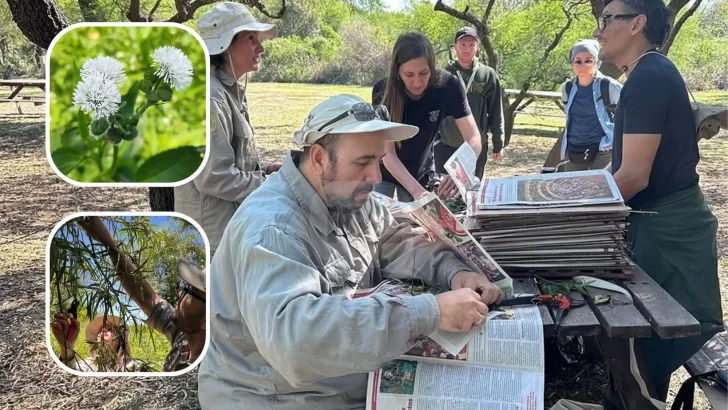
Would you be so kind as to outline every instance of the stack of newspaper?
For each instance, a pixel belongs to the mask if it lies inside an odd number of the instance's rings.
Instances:
[[[434,409],[517,409],[544,410],[544,343],[543,326],[538,308],[532,305],[515,308],[503,308],[489,312],[487,320],[483,326],[474,328],[469,333],[452,333],[439,330],[428,336],[421,336],[416,339],[412,348],[399,359],[386,363],[382,368],[370,373],[367,396],[367,410]],[[374,289],[358,291],[353,297],[366,297],[374,293],[383,293],[395,296],[402,293],[415,294],[432,290],[400,283],[385,281]]]
[[[499,265],[514,276],[538,274],[545,276],[576,276],[588,271],[591,276],[616,278],[629,276],[631,263],[624,250],[626,219],[629,211],[610,173],[604,170],[574,172],[503,178],[485,180],[477,192],[467,192],[468,216],[465,221],[465,226]]]

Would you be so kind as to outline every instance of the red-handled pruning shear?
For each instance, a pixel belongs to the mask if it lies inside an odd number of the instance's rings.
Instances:
[[[571,308],[581,306],[587,302],[585,301],[579,301],[575,303],[568,297],[564,295],[545,295],[529,294],[507,299],[505,299],[498,304],[492,307],[495,308],[506,306],[527,305],[533,304],[536,305],[545,305],[550,307],[554,318],[555,327],[558,328],[562,320]]]
[[[69,309],[68,308],[68,312],[73,318],[77,318],[77,313],[79,305],[79,301],[76,299],[74,299]],[[76,322],[70,320],[70,324],[65,334],[65,341],[69,341],[71,336],[72,336],[76,329]]]

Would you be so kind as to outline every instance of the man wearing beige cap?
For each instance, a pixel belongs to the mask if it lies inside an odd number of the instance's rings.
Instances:
[[[262,41],[275,37],[276,29],[274,25],[257,22],[248,9],[242,4],[226,2],[217,4],[200,19],[197,26],[211,57],[210,96],[210,138],[209,157],[201,172],[194,180],[175,188],[175,211],[188,215],[200,224],[209,239],[211,251],[214,254],[226,225],[239,205],[251,192],[262,184],[266,175],[277,170],[281,164],[261,164],[257,150],[244,93],[237,81],[242,76],[258,70],[263,50]]]
[[[211,341],[199,371],[199,396],[203,409],[348,409],[365,407],[367,373],[407,352],[416,336],[432,334],[436,329],[458,332],[468,331],[487,314],[487,306],[503,296],[468,260],[460,259],[445,243],[429,241],[404,224],[397,224],[388,210],[368,195],[381,180],[379,165],[388,141],[400,141],[414,136],[418,128],[386,121],[386,110],[376,109],[353,95],[337,95],[319,104],[311,112],[293,140],[304,149],[287,157],[280,171],[247,198],[226,229],[211,268]],[[390,296],[382,294],[352,299],[355,289],[373,287],[386,278],[417,279],[449,291],[439,294]]]

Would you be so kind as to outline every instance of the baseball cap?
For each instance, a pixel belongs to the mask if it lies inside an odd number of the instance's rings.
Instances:
[[[467,27],[463,27],[456,32],[455,38],[454,42],[456,42],[463,37],[468,36],[473,37],[476,41],[480,41],[478,36],[477,31],[474,27],[466,26]]]
[[[246,6],[238,3],[225,2],[219,3],[201,17],[197,24],[198,30],[208,49],[210,55],[215,55],[220,54],[227,50],[234,36],[238,33],[244,31],[259,32],[259,40],[261,41],[275,37],[277,33],[275,25],[258,22]]]
[[[371,132],[382,132],[385,136],[386,140],[391,142],[405,140],[417,134],[419,128],[414,126],[392,122],[388,120],[388,114],[384,106],[374,107],[364,101],[361,97],[347,94],[340,94],[332,97],[319,104],[309,113],[301,129],[295,132],[293,136],[293,142],[302,147],[310,146],[324,136],[330,134],[343,134]]]

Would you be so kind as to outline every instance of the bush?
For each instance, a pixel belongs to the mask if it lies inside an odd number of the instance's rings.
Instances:
[[[333,40],[326,39],[322,37],[303,38],[296,36],[275,38],[265,43],[265,52],[261,69],[254,76],[256,81],[267,82],[308,83],[313,81],[319,73],[323,65],[335,55],[336,46]]]
[[[389,63],[390,53],[389,47],[379,41],[372,27],[365,21],[358,19],[341,28],[339,33],[342,45],[338,57],[324,68],[318,77],[316,82],[344,84],[371,85],[386,76]]]

